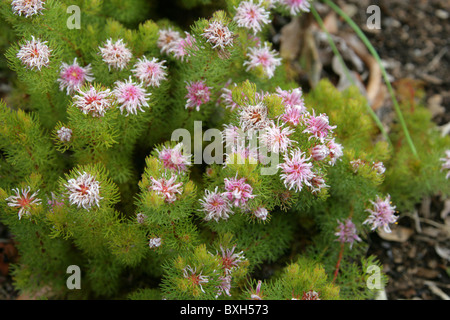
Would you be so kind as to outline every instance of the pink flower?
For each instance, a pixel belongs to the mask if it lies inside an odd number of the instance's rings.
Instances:
[[[49,61],[51,51],[47,45],[46,46],[47,41],[41,42],[39,38],[35,39],[33,35],[31,41],[27,40],[24,45],[21,46],[16,56],[17,56],[21,61],[27,68],[32,70],[36,68],[40,71],[42,67],[48,67],[50,60]]]
[[[18,216],[20,220],[23,215],[31,216],[30,210],[36,205],[41,205],[41,199],[37,198],[37,193],[38,195],[39,190],[30,195],[29,195],[31,187],[29,185],[28,188],[19,190],[18,188],[12,189],[16,194],[9,197],[4,200],[8,202],[8,206],[13,207],[19,207]]]
[[[315,291],[311,290],[307,292],[305,292],[303,293],[302,300],[322,300],[319,297],[319,293]]]
[[[126,46],[123,42],[123,39],[120,39],[113,43],[111,37],[103,47],[99,47],[101,56],[103,61],[107,63],[109,71],[111,67],[115,69],[122,70],[125,68],[132,57],[132,53]]]
[[[223,193],[232,203],[234,206],[239,207],[239,206],[244,207],[249,199],[256,197],[252,193],[253,189],[250,185],[245,182],[247,180],[244,178],[237,179],[237,174],[235,178],[224,178],[226,192]]]
[[[233,211],[231,209],[231,205],[226,197],[222,194],[218,192],[218,187],[216,187],[214,191],[205,190],[205,194],[204,198],[199,201],[202,205],[202,209],[200,211],[206,212],[205,221],[209,221],[213,218],[217,223],[221,219],[227,220],[230,214],[233,214]]]
[[[340,144],[335,142],[334,138],[327,142],[327,147],[329,148],[330,154],[329,152],[330,158],[329,164],[333,165],[334,166],[336,162],[339,158],[343,156],[343,146]]]
[[[202,35],[206,40],[208,42],[211,44],[213,49],[217,48],[224,49],[228,46],[233,46],[233,36],[227,25],[226,27],[223,23],[219,21],[212,21],[204,31]]]
[[[328,184],[327,186],[323,177],[319,175],[314,175],[314,177],[310,180],[311,186],[311,193],[315,194],[316,193],[320,192],[323,188],[329,187]]]
[[[285,112],[282,114],[281,119],[285,122],[294,126],[296,126],[303,120],[303,116],[305,112],[303,109],[297,106],[288,106],[286,107],[285,108]]]
[[[159,30],[159,37],[157,43],[158,48],[160,48],[161,52],[167,54],[172,51],[176,43],[181,37],[179,32],[175,31],[170,28],[166,29]]]
[[[188,91],[187,95],[184,97],[188,99],[187,100],[185,107],[191,109],[196,108],[197,112],[200,110],[200,106],[204,104],[209,102],[210,98],[210,87],[207,87],[204,81],[198,81],[192,82],[187,84],[186,88]]]
[[[177,175],[172,175],[168,181],[164,176],[157,180],[151,176],[150,178],[152,183],[149,189],[153,191],[162,196],[167,203],[173,203],[176,199],[176,194],[181,194],[182,192],[180,188],[182,187],[182,182],[176,183]]]
[[[58,138],[63,142],[67,142],[71,140],[72,135],[72,131],[70,128],[62,127],[57,131]]]
[[[242,1],[236,9],[236,14],[234,18],[239,27],[242,27],[253,30],[254,35],[261,30],[263,25],[270,23],[269,12],[263,6],[261,0],[258,4],[254,4],[253,0],[249,1]]]
[[[196,39],[192,37],[192,35],[187,32],[185,32],[185,38],[180,38],[174,42],[169,51],[169,52],[173,54],[175,58],[184,61],[185,58],[189,57],[189,53],[187,49],[190,48],[194,48],[195,40]]]
[[[350,249],[352,248],[354,241],[361,241],[360,237],[357,234],[356,226],[354,224],[351,220],[352,219],[348,219],[343,223],[339,221],[338,222],[337,232],[334,234],[338,237],[337,241],[339,241],[342,243],[349,243],[350,245]]]
[[[239,113],[239,123],[242,130],[247,133],[251,136],[255,131],[261,130],[267,128],[272,122],[268,117],[267,113],[268,111],[266,106],[262,103],[259,103],[255,105],[249,105],[242,108]]]
[[[301,191],[304,185],[311,186],[311,179],[315,176],[312,170],[312,164],[309,162],[310,158],[305,158],[304,153],[300,149],[296,149],[291,151],[291,157],[284,155],[284,163],[279,164],[277,168],[281,168],[283,172],[280,176],[283,180],[285,185],[289,190],[293,189],[297,191]]]
[[[310,1],[312,0],[279,0],[280,4],[284,5],[289,11],[290,9],[290,13],[292,16],[296,15],[300,12],[309,12],[310,10]]]
[[[283,153],[287,151],[287,149],[295,142],[288,137],[294,132],[291,128],[279,126],[273,123],[272,125],[266,128],[263,132],[260,138],[262,144],[268,148],[270,152],[279,153]]]
[[[246,260],[243,254],[243,250],[238,253],[234,253],[236,246],[234,246],[231,250],[227,248],[228,249],[224,249],[221,245],[220,248],[222,252],[222,267],[224,271],[225,274],[227,275],[231,274],[233,270],[239,268],[239,264]]]
[[[78,94],[73,97],[73,104],[78,108],[85,114],[90,113],[93,117],[97,117],[104,116],[107,109],[111,107],[113,103],[113,99],[109,89],[103,90],[97,90],[94,86],[90,85],[90,89],[85,92],[81,91],[81,89],[77,90]]]
[[[390,233],[391,231],[389,224],[396,222],[398,218],[395,214],[395,206],[391,206],[390,195],[388,195],[384,200],[377,196],[375,202],[370,201],[373,205],[373,209],[364,210],[370,213],[369,217],[362,223],[365,224],[367,223],[372,224],[372,231],[382,226],[385,232]]]
[[[162,80],[166,80],[167,73],[165,70],[167,67],[162,64],[166,62],[165,60],[158,62],[158,58],[153,58],[150,61],[145,57],[139,59],[134,66],[134,69],[131,70],[136,77],[146,86],[159,87]]]
[[[322,141],[327,137],[329,132],[333,132],[331,131],[337,127],[335,126],[330,126],[329,123],[328,116],[325,114],[321,114],[317,116],[316,117],[314,112],[313,110],[313,114],[308,116],[310,117],[305,119],[305,123],[307,127],[307,128],[302,132],[311,134],[311,137],[315,137]]]
[[[275,50],[270,50],[265,42],[264,47],[250,48],[249,49],[250,52],[246,56],[250,59],[244,62],[244,66],[248,64],[247,71],[254,69],[261,66],[265,74],[269,79],[274,76],[274,72],[277,66],[281,65],[281,58],[275,56],[278,54]]]
[[[82,207],[88,211],[93,205],[99,206],[99,201],[103,199],[100,195],[100,185],[98,181],[90,173],[84,172],[82,173],[78,172],[77,178],[73,178],[68,180],[64,185],[67,189],[69,196],[69,201],[71,205],[77,205],[78,208]]]
[[[263,300],[263,293],[261,289],[262,283],[262,281],[260,280],[258,280],[257,286],[255,291],[251,290],[251,294],[250,299],[253,300]]]
[[[262,207],[258,207],[257,209],[253,211],[253,215],[257,218],[264,221],[265,220],[267,219],[268,214],[268,210],[266,208]]]
[[[27,18],[33,15],[40,14],[42,14],[42,10],[46,9],[43,6],[45,1],[41,0],[13,0],[11,3],[12,9],[14,13],[15,14],[20,16],[24,15]]]
[[[302,92],[301,88],[297,88],[287,91],[289,90],[282,90],[279,86],[276,91],[278,96],[283,99],[282,100],[283,104],[287,107],[296,107],[302,111],[301,113],[305,113],[306,109],[304,105],[304,101],[302,96]]]
[[[190,279],[192,284],[196,286],[199,286],[202,292],[204,293],[204,291],[202,285],[209,282],[208,276],[203,276],[202,274],[202,270],[198,275],[196,269],[197,268],[193,268],[189,265],[187,265],[183,270],[183,277],[187,279]]]
[[[217,286],[218,292],[216,296],[216,298],[220,296],[223,292],[224,293],[229,296],[231,296],[230,289],[231,291],[231,276],[229,275],[225,276],[221,276],[218,278],[221,282],[219,286]]]
[[[183,147],[182,143],[178,143],[174,148],[163,147],[161,151],[158,150],[158,155],[159,159],[163,162],[164,167],[178,172],[182,172],[187,170],[187,166],[191,165],[190,159],[190,155],[184,155],[182,151],[182,147]]]
[[[144,112],[143,107],[149,107],[148,102],[149,98],[147,97],[152,94],[146,92],[141,85],[133,82],[130,75],[129,80],[121,81],[116,81],[114,90],[112,92],[115,96],[119,105],[118,105],[122,114],[124,110],[127,112],[126,117],[130,114],[137,114],[137,110]]]
[[[311,154],[312,158],[316,161],[321,161],[325,159],[329,155],[330,151],[328,147],[326,145],[318,144],[319,145],[315,145],[311,150]]]
[[[90,65],[83,67],[79,66],[77,62],[77,58],[75,58],[72,65],[67,64],[63,62],[61,67],[60,76],[57,80],[60,84],[59,87],[62,92],[65,88],[68,96],[69,95],[81,88],[85,83],[86,81],[90,82],[94,80],[91,69]]]
[[[444,158],[440,158],[440,162],[441,160],[443,162],[442,166],[441,171],[443,170],[447,170],[448,171],[446,175],[446,179],[448,179],[450,176],[450,150],[446,150],[445,153],[446,153],[446,157]]]
[[[233,111],[237,108],[239,107],[238,104],[233,101],[232,92],[233,91],[225,87],[221,89],[220,102],[225,104],[225,107],[231,111]]]

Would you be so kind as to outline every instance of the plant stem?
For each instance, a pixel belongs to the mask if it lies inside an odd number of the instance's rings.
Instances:
[[[354,80],[351,76],[349,71],[344,61],[333,40],[330,34],[326,29],[324,25],[323,21],[320,16],[317,12],[314,7],[311,7],[311,11],[316,20],[323,31],[327,34],[327,39],[333,52],[342,66],[346,75],[347,79],[355,86],[356,85]],[[380,120],[367,101],[366,102],[366,106],[369,113],[371,115],[382,134],[386,141],[387,141],[391,147],[392,143],[389,137]]]
[[[355,32],[365,45],[369,51],[376,60],[379,66],[391,98],[400,123],[405,135],[405,137],[410,148],[415,157],[418,158],[417,152],[408,130],[401,111],[395,96],[393,89],[389,80],[385,69],[377,52],[363,32],[349,16],[335,4],[330,0],[322,0],[346,21],[349,25]]]

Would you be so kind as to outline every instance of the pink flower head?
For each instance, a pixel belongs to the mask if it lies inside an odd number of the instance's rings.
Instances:
[[[323,188],[326,188],[330,186],[326,185],[325,181],[323,177],[323,176],[318,175],[314,175],[314,177],[310,180],[311,186],[311,193],[315,194],[316,193],[320,192]]]
[[[239,113],[239,123],[242,130],[250,135],[252,135],[255,131],[262,130],[268,127],[272,122],[268,117],[268,111],[266,106],[262,103],[258,103],[255,105],[249,105],[242,108]]]
[[[195,39],[192,35],[187,32],[185,32],[185,38],[180,38],[174,42],[172,47],[171,45],[171,47],[169,52],[173,54],[175,58],[184,61],[185,58],[189,57],[188,48],[194,48],[195,40]]]
[[[123,39],[120,39],[113,43],[111,37],[103,47],[99,47],[100,51],[103,61],[107,63],[109,71],[111,67],[115,69],[122,70],[125,68],[132,57],[132,53],[126,46],[123,42]]]
[[[329,148],[330,154],[329,152],[330,157],[330,161],[329,164],[334,165],[339,158],[343,156],[343,146],[340,144],[335,142],[334,138],[327,142],[327,147]]]
[[[221,219],[227,220],[230,214],[233,214],[233,211],[231,209],[231,205],[226,197],[222,194],[218,192],[218,187],[216,187],[214,191],[205,190],[205,195],[200,201],[203,208],[199,210],[206,212],[205,221],[209,221],[213,218],[217,223]]]
[[[42,10],[44,10],[44,0],[13,0],[11,3],[12,9],[14,13],[15,14],[20,16],[24,15],[27,18],[34,15],[38,14],[42,14]]]
[[[321,114],[316,116],[313,110],[313,114],[305,119],[305,123],[307,127],[303,132],[311,134],[311,137],[315,137],[322,141],[328,136],[329,132],[336,128],[336,126],[330,126],[328,116],[325,114]]]
[[[233,46],[233,36],[227,25],[226,27],[223,23],[219,21],[212,21],[204,31],[202,35],[206,40],[208,42],[211,44],[213,49],[217,48],[224,49],[228,46]]]
[[[225,274],[227,275],[231,274],[233,270],[239,268],[239,264],[246,260],[246,259],[243,254],[243,250],[238,253],[234,253],[236,246],[234,246],[231,250],[227,248],[228,249],[224,249],[221,245],[220,248],[222,252],[222,267],[224,271]]]
[[[176,199],[176,194],[182,194],[181,186],[182,188],[182,182],[176,183],[177,175],[172,175],[168,180],[164,177],[162,177],[157,180],[151,176],[150,178],[152,183],[149,189],[156,192],[157,194],[162,196],[167,203],[173,203]]]
[[[278,96],[282,99],[283,104],[287,107],[295,107],[299,108],[302,112],[303,114],[306,110],[306,109],[304,105],[304,101],[302,96],[302,92],[301,88],[297,88],[287,91],[289,90],[282,90],[279,86],[276,91]]]
[[[15,192],[15,195],[12,195],[4,200],[8,202],[8,206],[13,207],[19,207],[18,216],[20,220],[23,215],[27,215],[27,216],[31,215],[30,209],[36,205],[41,205],[41,199],[37,198],[37,194],[39,190],[30,195],[29,195],[31,187],[28,186],[28,188],[19,190],[18,188],[11,190]]]
[[[147,86],[158,87],[160,86],[161,81],[166,80],[167,73],[165,69],[168,68],[163,65],[166,61],[164,60],[158,63],[158,59],[153,57],[152,60],[149,60],[145,57],[139,59],[134,66],[134,69],[131,70],[137,79],[139,79],[143,84]]]
[[[127,112],[126,117],[130,114],[137,114],[137,110],[144,112],[143,107],[149,107],[148,103],[149,97],[152,93],[147,93],[143,87],[139,84],[133,82],[130,75],[129,80],[122,81],[118,81],[115,83],[115,87],[112,92],[115,96],[117,100],[121,113],[125,110]]]
[[[446,153],[446,157],[444,158],[440,158],[440,162],[441,160],[443,163],[441,168],[441,172],[443,170],[447,170],[446,177],[447,180],[450,176],[450,150],[446,150],[445,153]]]
[[[285,122],[294,126],[296,126],[303,120],[303,116],[305,112],[305,110],[298,106],[286,106],[285,108],[285,112],[282,114],[281,119]]]
[[[246,70],[248,71],[254,69],[261,66],[265,74],[269,79],[273,77],[275,70],[277,66],[281,65],[281,58],[277,57],[277,52],[268,48],[267,44],[266,42],[263,47],[249,48],[249,52],[246,56],[250,59],[244,62],[244,66],[248,65]]]
[[[90,82],[94,80],[91,69],[90,65],[83,67],[79,66],[77,62],[75,57],[73,64],[70,65],[63,62],[61,67],[60,76],[58,80],[60,89],[62,92],[65,88],[68,96],[69,95],[81,88],[85,83],[86,81]]]
[[[249,199],[256,197],[252,193],[253,189],[250,185],[246,183],[246,179],[242,178],[238,179],[236,174],[235,178],[224,178],[226,192],[223,193],[232,203],[234,206],[239,207],[239,206],[244,207]]]
[[[384,166],[383,162],[379,161],[375,162],[373,162],[372,166],[373,167],[371,168],[377,172],[377,174],[382,175],[386,170],[385,166]]]
[[[82,207],[88,211],[93,205],[99,206],[99,201],[103,199],[100,195],[100,186],[99,181],[96,180],[94,176],[89,173],[85,172],[81,173],[77,171],[78,175],[76,178],[69,179],[64,185],[67,189],[69,196],[69,201],[71,205],[77,205],[78,208]]]
[[[289,147],[295,142],[288,137],[295,131],[290,128],[279,126],[272,122],[272,125],[267,127],[263,132],[261,136],[261,143],[267,147],[270,152],[278,153],[282,153],[286,152]]]
[[[337,232],[334,234],[338,237],[337,241],[339,241],[342,243],[349,243],[350,245],[350,249],[351,249],[354,242],[355,241],[361,241],[360,237],[357,234],[356,226],[354,224],[351,220],[352,219],[348,219],[343,223],[339,221],[338,222]]]
[[[177,31],[175,31],[170,28],[166,29],[159,30],[159,37],[157,43],[158,48],[160,48],[161,52],[166,54],[170,53],[173,49],[177,41],[181,39],[180,33]]]
[[[225,276],[221,276],[218,278],[221,282],[220,285],[217,286],[218,292],[216,296],[216,298],[220,296],[223,292],[224,293],[229,296],[231,296],[230,289],[231,291],[231,281],[232,277],[229,275]]]
[[[20,59],[23,64],[29,69],[33,70],[35,68],[40,71],[42,67],[48,67],[50,60],[49,61],[51,51],[47,45],[46,46],[47,41],[41,42],[39,38],[35,39],[33,35],[31,40],[27,40],[24,45],[21,46],[16,56]]]
[[[297,191],[301,191],[304,185],[311,186],[311,179],[315,176],[312,170],[312,164],[309,162],[310,158],[306,158],[299,148],[291,151],[291,157],[284,155],[284,163],[279,164],[277,168],[281,168],[283,172],[280,176],[283,180],[285,185],[289,190],[293,189]]]
[[[315,291],[311,290],[307,292],[304,292],[302,296],[302,300],[321,300],[319,296],[319,293]]]
[[[396,222],[398,218],[395,214],[395,206],[391,206],[390,195],[388,195],[384,200],[377,196],[375,202],[370,201],[373,205],[373,209],[364,210],[370,213],[369,217],[362,223],[364,224],[368,223],[372,225],[372,231],[379,227],[383,227],[385,232],[390,233],[391,231],[389,224]]]
[[[201,271],[197,274],[196,268],[192,268],[189,264],[183,270],[183,277],[191,280],[192,285],[197,286],[199,286],[202,292],[204,293],[204,291],[202,285],[209,282],[208,276],[203,276]]]
[[[210,87],[207,87],[204,81],[198,81],[192,82],[187,84],[186,88],[188,91],[187,95],[184,97],[188,99],[187,100],[185,107],[191,109],[196,108],[197,112],[200,110],[200,106],[204,104],[209,102],[210,98]]]
[[[264,297],[262,290],[261,291],[262,281],[260,280],[258,280],[257,286],[255,291],[251,290],[251,294],[250,299],[253,300],[263,300],[263,295]]]
[[[71,140],[72,135],[72,131],[70,128],[62,127],[57,131],[58,138],[63,142],[67,142]]]
[[[190,159],[190,155],[184,155],[182,151],[182,147],[183,147],[182,143],[178,143],[174,148],[163,147],[160,151],[158,149],[158,157],[163,163],[164,167],[178,172],[182,172],[187,170],[187,166],[191,165]]]
[[[81,89],[77,90],[78,94],[73,96],[73,104],[78,108],[85,114],[89,113],[94,117],[100,117],[105,115],[106,110],[110,108],[113,103],[113,99],[111,95],[110,89],[102,90],[97,90],[94,86],[90,85],[90,89],[84,92]]]
[[[233,101],[232,92],[232,90],[231,90],[226,87],[225,87],[221,89],[220,102],[220,103],[224,103],[225,107],[231,111],[233,111],[239,107],[238,104]]]
[[[261,1],[257,4],[253,3],[253,0],[241,2],[236,9],[236,14],[234,18],[239,27],[242,27],[253,30],[254,35],[261,30],[262,26],[270,23],[269,13],[263,6]]]
[[[257,218],[264,221],[265,220],[267,219],[268,214],[268,210],[266,208],[262,207],[258,207],[257,209],[253,211],[253,215]]]
[[[300,12],[309,12],[310,10],[310,1],[312,0],[279,0],[280,4],[284,5],[289,11],[290,9],[290,13],[292,16],[296,15]]]
[[[311,148],[311,154],[312,158],[316,161],[321,161],[325,159],[329,155],[330,151],[328,147],[326,145],[318,144]]]

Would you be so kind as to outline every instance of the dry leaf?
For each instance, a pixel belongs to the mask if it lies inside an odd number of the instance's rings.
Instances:
[[[450,261],[450,250],[449,248],[445,248],[438,245],[436,245],[435,248],[436,253],[442,258],[447,260]]]
[[[391,233],[387,233],[382,229],[378,229],[377,232],[379,236],[383,239],[388,241],[403,242],[407,241],[414,232],[412,229],[405,227],[396,225],[391,228]]]

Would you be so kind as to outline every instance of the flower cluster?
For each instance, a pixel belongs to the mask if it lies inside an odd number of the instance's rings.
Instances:
[[[268,46],[266,42],[263,46],[249,48],[249,52],[246,56],[250,59],[244,62],[244,66],[247,65],[247,71],[258,68],[262,68],[263,72],[269,79],[273,77],[275,70],[277,66],[281,65],[281,58],[278,57],[278,53],[274,50],[271,50]]]
[[[57,131],[57,135],[59,139],[63,142],[69,142],[71,139],[72,135],[72,131],[70,128],[62,127]]]
[[[110,89],[101,90],[94,87],[95,86],[90,85],[88,91],[77,90],[78,94],[74,95],[73,100],[73,105],[85,114],[90,114],[94,117],[103,117],[108,109],[112,107],[113,103],[113,97],[111,94]]]
[[[236,13],[234,19],[239,27],[243,27],[252,30],[254,34],[255,34],[262,30],[262,26],[269,24],[271,21],[269,17],[269,12],[264,7],[261,0],[258,4],[253,3],[253,0],[248,1],[242,1],[236,9]]]
[[[142,82],[146,86],[159,87],[162,81],[167,79],[167,73],[166,71],[167,67],[163,64],[167,61],[163,60],[161,62],[156,58],[154,57],[149,61],[146,56],[142,58],[139,58],[135,65],[134,64],[134,69],[131,70],[137,79]]]
[[[200,110],[200,106],[209,102],[210,100],[210,90],[211,88],[206,85],[204,81],[196,81],[187,84],[186,88],[188,92],[185,97],[187,99],[185,107],[187,109],[194,109],[194,108],[198,111]]]
[[[44,9],[44,2],[46,1],[40,0],[13,0],[11,3],[12,9],[14,13],[15,14],[21,16],[23,15],[27,18],[34,15],[41,14]]]
[[[187,155],[183,153],[182,149],[183,147],[182,143],[178,143],[175,147],[171,148],[167,147],[162,147],[162,149],[157,151],[159,160],[163,163],[164,167],[179,173],[182,172],[186,172],[189,165],[191,164],[190,159],[191,155]]]
[[[130,75],[129,80],[122,81],[118,81],[115,83],[115,87],[112,93],[116,97],[121,113],[125,110],[127,112],[126,116],[130,114],[137,114],[138,108],[140,112],[144,112],[143,107],[149,107],[148,103],[149,97],[152,93],[147,93],[141,85],[136,83],[132,80]]]
[[[168,180],[165,176],[158,179],[156,179],[153,177],[150,178],[152,183],[148,190],[154,191],[159,195],[163,197],[165,202],[169,203],[173,203],[177,198],[177,194],[181,194],[182,190],[181,188],[183,184],[182,182],[176,182],[178,175],[172,175]]]
[[[107,63],[109,69],[123,70],[131,59],[132,57],[132,53],[123,42],[123,39],[119,39],[114,43],[112,39],[108,39],[103,47],[99,47],[101,56],[103,61]]]
[[[336,231],[335,235],[339,238],[336,240],[342,243],[348,243],[350,244],[350,248],[352,248],[354,241],[361,241],[360,237],[357,234],[356,226],[355,225],[352,221],[351,219],[346,219],[344,223],[338,221],[337,233]]]
[[[59,82],[60,90],[62,91],[66,90],[66,93],[69,95],[81,88],[86,82],[92,82],[94,79],[90,65],[83,67],[79,66],[77,62],[77,58],[76,57],[71,65],[63,62],[60,68],[60,77],[56,80]]]

